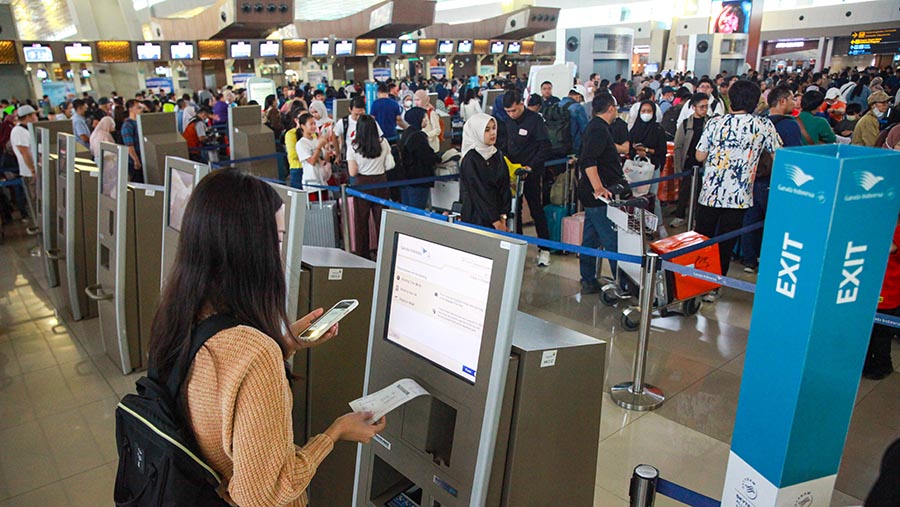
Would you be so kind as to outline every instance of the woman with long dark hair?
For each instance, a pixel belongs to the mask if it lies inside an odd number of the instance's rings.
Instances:
[[[386,171],[393,169],[395,164],[388,142],[380,136],[377,122],[373,116],[361,115],[357,121],[356,133],[351,145],[347,151],[348,170],[351,177],[356,177],[356,185],[367,185],[387,182]],[[365,258],[372,258],[372,251],[378,246],[369,244],[370,233],[369,226],[369,218],[371,214],[376,230],[380,230],[381,205],[364,199],[354,199],[355,244],[354,253]],[[388,188],[374,188],[366,191],[371,195],[385,199],[390,199]]]
[[[354,413],[340,417],[323,433],[312,437],[303,448],[293,445],[292,398],[285,362],[298,350],[311,345],[295,337],[323,312],[320,308],[291,325],[286,318],[286,289],[281,247],[284,225],[284,203],[269,185],[254,177],[232,169],[211,173],[199,183],[186,207],[175,265],[168,276],[151,330],[150,364],[162,381],[187,357],[193,328],[213,315],[229,315],[242,324],[215,334],[199,350],[179,391],[183,402],[185,423],[191,428],[202,457],[226,480],[219,492],[226,501],[245,507],[277,505],[306,506],[306,490],[317,468],[339,440],[366,442],[385,427],[383,420],[373,424],[366,422],[372,414]],[[336,327],[318,340],[317,344],[336,336]]]
[[[466,92],[460,108],[460,115],[463,121],[467,121],[476,115],[483,112],[479,101],[477,97],[477,88],[468,88]]]
[[[427,111],[419,107],[413,107],[406,112],[405,120],[408,125],[401,136],[398,148],[402,162],[400,168],[402,179],[414,179],[434,176],[434,169],[440,158],[430,146],[427,134],[422,130],[427,123]],[[401,187],[401,200],[404,204],[418,208],[423,209],[427,206],[430,190],[434,183],[415,184]]]

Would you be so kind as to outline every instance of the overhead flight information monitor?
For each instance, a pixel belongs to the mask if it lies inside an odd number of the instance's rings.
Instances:
[[[23,47],[24,59],[26,63],[53,63],[53,56],[51,48],[38,43],[37,43],[26,46]]]
[[[170,56],[172,60],[186,60],[194,58],[194,44],[190,42],[173,42],[170,46]]]
[[[460,40],[457,44],[457,53],[464,54],[468,54],[472,52],[473,44],[471,40]]]
[[[503,54],[505,49],[505,43],[501,41],[492,41],[490,50],[491,54]]]
[[[397,236],[396,256],[391,279],[392,287],[388,302],[388,315],[385,334],[386,339],[470,382],[475,382],[492,268],[492,260],[403,234]]]
[[[75,44],[68,45],[64,48],[66,56],[68,62],[89,62],[93,61],[93,57],[92,48],[88,45],[83,45],[80,43],[73,43]]]
[[[278,42],[269,40],[271,41],[266,41],[260,42],[259,47],[259,55],[264,58],[269,57],[278,57],[280,52],[280,46]]]
[[[136,45],[137,59],[140,61],[151,61],[160,60],[162,57],[161,45],[148,42]]]
[[[454,49],[454,42],[451,40],[440,40],[438,47],[438,54],[449,54],[453,53]]]
[[[507,47],[507,50],[508,54],[519,54],[521,51],[521,43],[519,42],[510,42]]]
[[[402,41],[401,48],[401,54],[406,55],[415,55],[418,49],[418,45],[417,41],[412,40]]]
[[[329,52],[330,48],[330,42],[326,39],[320,40],[312,41],[310,45],[310,55],[314,57],[320,57],[327,56]]]
[[[252,50],[252,46],[248,42],[241,41],[230,44],[230,55],[232,59],[247,59],[251,58]]]
[[[396,55],[397,51],[397,42],[394,40],[384,40],[379,42],[378,51],[379,55]]]
[[[339,40],[335,42],[335,56],[352,56],[354,49],[354,40]]]

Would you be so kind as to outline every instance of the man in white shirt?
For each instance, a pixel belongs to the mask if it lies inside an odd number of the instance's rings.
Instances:
[[[36,196],[35,190],[36,186],[35,181],[35,176],[37,172],[34,166],[34,161],[31,149],[31,136],[28,130],[28,124],[38,121],[38,115],[34,108],[28,105],[18,107],[17,116],[19,121],[17,126],[12,129],[10,140],[11,145],[17,159],[20,175],[24,180],[30,204]]]
[[[358,96],[351,99],[349,116],[335,122],[333,130],[336,139],[338,143],[338,153],[342,160],[346,160],[347,146],[351,144],[355,138],[357,122],[360,116],[366,113],[365,102],[365,97]],[[378,130],[380,137],[384,136],[383,131],[379,125]]]
[[[710,98],[707,115],[711,118],[716,116],[720,116],[728,113],[722,100],[713,94],[715,87],[713,82],[708,78],[701,78],[695,91],[707,94]],[[680,124],[686,119],[692,117],[694,113],[693,108],[688,105],[683,107],[676,124]]]

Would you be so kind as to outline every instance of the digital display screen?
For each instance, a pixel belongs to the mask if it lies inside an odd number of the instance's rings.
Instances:
[[[280,45],[275,41],[266,41],[260,43],[259,52],[260,57],[278,57],[280,50]]]
[[[58,172],[59,176],[64,178],[66,176],[67,168],[67,150],[65,140],[62,136],[58,140],[58,151],[57,164]]]
[[[194,59],[194,47],[193,43],[185,42],[179,42],[177,43],[172,43],[170,47],[170,55],[172,60],[179,60]]]
[[[91,46],[82,45],[77,43],[75,44],[65,46],[65,53],[68,62],[91,62],[93,59]]]
[[[25,46],[23,49],[25,63],[49,63],[53,62],[53,56],[51,48],[49,47],[38,44],[34,44],[30,46]]]
[[[311,56],[327,56],[330,48],[330,44],[328,40],[319,40],[311,42],[311,51],[310,49]]]
[[[900,53],[900,29],[896,28],[882,29],[854,31],[851,35],[850,45],[848,55],[883,54],[893,54]],[[897,60],[896,55],[894,60]]]
[[[168,203],[169,209],[168,226],[173,229],[180,232],[182,225],[184,214],[194,186],[194,174],[174,169],[171,169],[170,180],[170,187],[168,190]]]
[[[438,54],[451,54],[454,50],[454,42],[451,40],[440,40],[438,48]]]
[[[350,56],[353,54],[354,42],[351,40],[341,40],[335,42],[335,56]]]
[[[48,78],[49,76],[48,72],[44,69],[37,69],[35,73],[36,77],[39,79],[43,80]]]
[[[395,55],[397,51],[397,42],[392,40],[388,40],[379,42],[379,50],[378,48],[379,55]]]
[[[505,49],[505,43],[501,41],[494,41],[491,43],[490,54],[503,54]]]
[[[712,14],[710,20],[710,32],[727,34],[738,33],[748,33],[749,29],[752,5],[752,0],[725,0],[712,2]]]
[[[521,51],[521,43],[519,42],[510,42],[507,47],[507,52],[510,54],[519,54]]]
[[[102,150],[102,163],[101,167],[102,177],[102,194],[112,199],[117,199],[118,179],[118,151]]]
[[[137,56],[138,60],[159,60],[162,58],[161,51],[161,45],[151,43],[137,44]]]
[[[467,54],[472,52],[473,44],[471,40],[460,40],[457,44],[457,53]]]
[[[493,260],[403,234],[397,234],[386,320],[385,339],[425,359],[471,383],[475,383],[485,321]]]
[[[417,53],[418,45],[417,41],[403,41],[401,45],[401,54],[408,55]]]
[[[231,54],[231,59],[247,58],[251,58],[252,47],[249,43],[243,42],[237,42],[231,44],[230,48]]]

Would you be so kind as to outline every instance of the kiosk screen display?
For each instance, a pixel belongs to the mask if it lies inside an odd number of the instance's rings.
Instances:
[[[170,177],[170,185],[168,197],[169,215],[168,226],[173,229],[180,232],[185,211],[193,189],[194,181],[194,175],[190,173],[172,169]]]
[[[25,46],[23,49],[25,63],[49,63],[53,62],[53,56],[51,48],[39,44],[35,44],[31,46]]]
[[[278,57],[280,48],[278,42],[274,41],[267,41],[260,43],[259,51],[260,57]]]
[[[335,42],[335,56],[350,56],[353,54],[353,50],[354,44],[352,40],[340,40]]]
[[[438,48],[438,54],[451,54],[454,50],[454,44],[452,40],[440,40]]]
[[[521,43],[519,42],[510,42],[508,45],[507,50],[508,54],[519,54],[521,51]]]
[[[330,44],[328,40],[319,40],[311,42],[311,56],[315,57],[320,56],[327,56],[329,51]]]
[[[388,300],[385,339],[394,343],[471,383],[475,382],[485,320],[493,264],[491,259],[398,233],[391,279],[392,285]]]
[[[170,55],[172,60],[194,59],[194,46],[192,43],[182,42],[172,43],[170,47]]]
[[[397,51],[397,45],[396,41],[390,40],[380,41],[379,48],[379,55],[395,55]]]
[[[112,199],[117,199],[118,177],[118,156],[117,152],[104,150],[102,153],[102,194]]]
[[[403,41],[401,45],[401,54],[408,55],[413,55],[417,53],[418,45],[417,41]]]
[[[492,41],[490,50],[491,54],[503,54],[505,49],[505,43],[501,41]]]
[[[457,53],[467,54],[472,52],[473,44],[471,40],[460,40],[457,44]]]
[[[65,53],[68,62],[90,62],[93,60],[91,47],[78,44],[65,46]]]
[[[58,152],[57,167],[59,176],[65,178],[67,169],[67,150],[65,144],[65,139],[61,137],[58,140]]]
[[[148,60],[152,61],[161,59],[161,47],[159,44],[147,43],[137,45],[137,59],[143,61]]]
[[[235,42],[237,43],[232,43],[230,47],[231,51],[231,59],[247,58],[251,57],[252,46],[248,43],[244,42]]]

